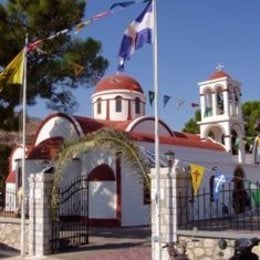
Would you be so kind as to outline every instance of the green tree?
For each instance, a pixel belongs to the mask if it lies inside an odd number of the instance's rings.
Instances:
[[[201,117],[200,110],[196,110],[194,116],[194,118],[190,119],[186,124],[185,122],[184,129],[183,127],[182,131],[187,133],[198,134],[200,131],[199,127],[197,123],[197,122],[201,120]]]
[[[72,30],[84,17],[84,11],[86,7],[86,1],[80,0],[36,0],[32,1],[24,0],[9,0],[3,5],[0,4],[0,68],[4,68],[16,55],[23,48],[26,35],[28,33],[30,43],[43,38],[41,49],[45,52],[30,51],[28,54],[27,81],[27,104],[32,105],[36,104],[37,98],[45,99],[48,108],[68,113],[76,112],[77,103],[71,91],[81,86],[86,87],[90,87],[94,85],[104,73],[108,65],[108,61],[101,56],[102,47],[101,43],[91,38],[84,40],[76,38],[69,33],[62,34],[50,40],[46,40],[49,36],[66,29]],[[0,128],[7,130],[18,129],[19,109],[21,101],[20,86],[4,84],[4,88],[0,95]],[[82,68],[80,73],[75,73],[77,67]]]
[[[242,111],[245,122],[245,134],[248,139],[253,139],[256,134],[254,127],[255,127],[256,121],[258,119],[260,119],[260,101],[247,101],[249,102],[245,102],[242,106]]]

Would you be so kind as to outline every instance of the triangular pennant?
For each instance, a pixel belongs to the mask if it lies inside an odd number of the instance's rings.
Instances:
[[[221,172],[217,171],[215,175],[214,182],[214,199],[217,203],[218,199],[219,193],[222,188],[223,190],[223,186],[227,181],[227,177],[223,174]]]
[[[85,67],[75,63],[73,63],[73,67],[75,76],[76,76],[80,75],[83,71]]]
[[[154,91],[149,91],[149,102],[151,106],[152,106],[155,96]]]
[[[194,193],[195,197],[196,196],[199,188],[201,184],[204,174],[205,168],[201,166],[193,164],[190,164],[190,170],[192,181],[192,185]]]
[[[125,2],[120,2],[112,4],[110,8],[111,10],[118,6],[118,7],[123,8],[127,7],[133,4],[135,4],[135,1],[129,1]]]
[[[257,185],[254,183],[250,182],[250,192],[252,197],[255,204],[256,209],[257,208],[260,208],[260,189],[259,185]]]
[[[22,84],[23,79],[24,61],[24,49],[22,49],[15,57],[6,67],[0,74],[0,93],[5,83],[13,84]]]
[[[163,101],[163,106],[165,107],[170,99],[172,97],[165,95],[164,94]]]
[[[177,103],[177,111],[184,103],[184,101],[182,100],[178,100]]]
[[[199,104],[192,102],[191,105],[192,108],[196,108],[200,106]]]
[[[80,32],[85,26],[91,23],[91,20],[86,20],[88,21],[82,22],[76,25],[76,32],[73,34],[76,34]]]

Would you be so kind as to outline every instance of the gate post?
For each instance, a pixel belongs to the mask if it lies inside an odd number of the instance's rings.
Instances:
[[[50,241],[52,237],[52,226],[50,214],[50,201],[54,178],[53,174],[49,173],[39,172],[41,173],[31,174],[29,178],[30,191],[29,200],[29,256],[42,256],[50,253]]]
[[[157,256],[160,255],[160,260],[170,259],[168,254],[167,249],[161,249],[165,244],[171,242],[176,242],[177,238],[177,231],[178,225],[185,221],[185,214],[180,216],[180,206],[185,209],[185,205],[180,205],[181,202],[178,196],[180,191],[185,191],[188,187],[188,180],[187,178],[180,168],[173,166],[171,169],[170,167],[164,168],[160,168],[160,192],[159,190],[161,199],[160,204],[160,228],[161,232],[159,237],[160,242],[156,236],[156,203],[156,196],[154,195],[157,191],[157,182],[155,173],[155,169],[152,169],[151,174],[151,183],[152,191],[151,189],[152,201],[151,213],[152,229],[152,260],[158,260]],[[158,249],[161,252],[158,254]]]

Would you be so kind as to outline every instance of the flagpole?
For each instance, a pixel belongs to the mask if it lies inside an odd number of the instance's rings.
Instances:
[[[155,197],[156,199],[156,208],[155,212],[156,216],[155,225],[156,236],[157,246],[155,252],[155,258],[156,260],[160,260],[161,258],[161,203],[160,181],[159,148],[159,127],[158,104],[158,58],[157,35],[157,23],[156,0],[153,0],[154,25],[153,28],[154,28],[153,39],[153,52],[154,74],[154,82],[155,104],[154,110],[155,120],[155,125],[154,129],[155,141],[155,160],[156,180],[157,188]]]
[[[25,44],[24,51],[24,62],[23,66],[24,66],[22,75],[23,77],[23,90],[22,111],[22,186],[21,207],[21,248],[20,253],[22,257],[24,257],[26,253],[25,244],[26,243],[25,238],[26,238],[25,233],[25,217],[26,211],[25,206],[25,191],[26,193],[25,184],[26,173],[25,175],[26,168],[25,165],[26,145],[26,103],[27,98],[26,94],[27,90],[27,76],[26,78],[27,72],[27,52],[28,38],[28,34],[26,34]]]

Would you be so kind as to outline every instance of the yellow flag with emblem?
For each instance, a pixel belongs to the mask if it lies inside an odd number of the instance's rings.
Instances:
[[[205,169],[204,167],[194,164],[190,164],[190,170],[192,182],[193,191],[195,196],[197,195],[198,190],[200,186],[204,175]]]
[[[6,67],[0,74],[0,90],[1,92],[3,88],[6,83],[11,84],[22,84],[23,78],[24,57],[24,50],[21,50],[15,57]]]

